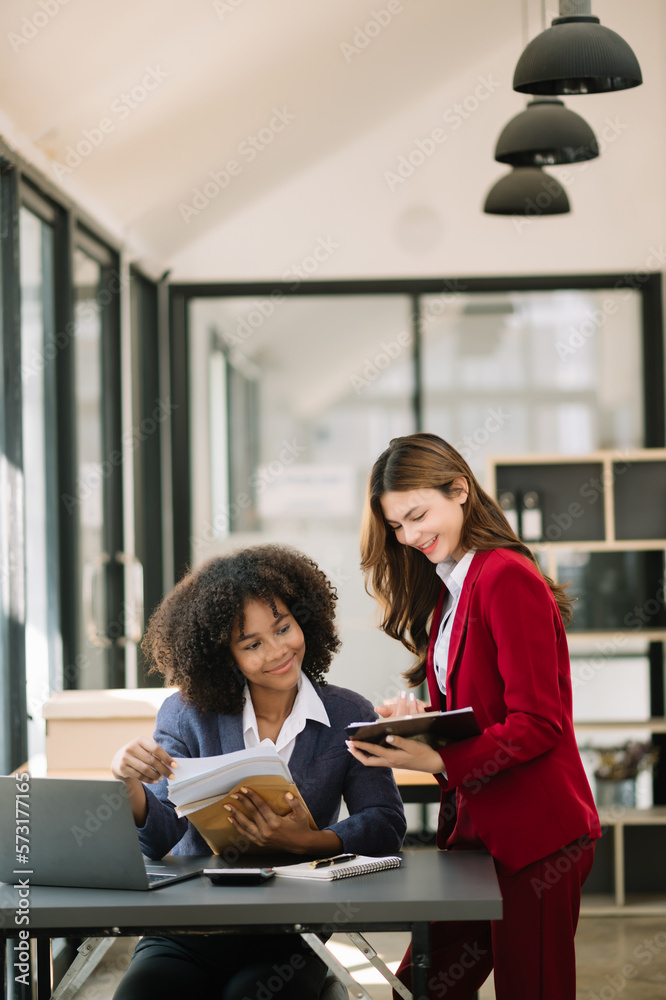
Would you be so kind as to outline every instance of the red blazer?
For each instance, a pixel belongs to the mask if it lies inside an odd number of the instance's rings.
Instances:
[[[574,736],[570,668],[566,634],[554,596],[538,570],[526,557],[506,549],[477,552],[467,573],[454,620],[448,659],[445,707],[434,671],[434,650],[445,589],[433,617],[427,663],[427,680],[433,709],[473,706],[482,734],[441,750],[447,776],[437,776],[443,790],[457,789],[458,809],[465,808],[474,827],[491,854],[511,873],[586,835],[594,839],[601,835],[599,819]],[[438,846],[445,847],[445,799],[443,795]]]

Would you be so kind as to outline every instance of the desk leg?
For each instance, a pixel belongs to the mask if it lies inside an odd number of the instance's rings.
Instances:
[[[428,1000],[428,973],[430,965],[430,924],[426,922],[420,922],[412,925],[412,990],[414,1000]]]
[[[49,1000],[52,991],[51,974],[51,938],[37,938],[35,946],[36,952],[37,986],[37,996],[38,1000]]]
[[[301,932],[300,936],[320,958],[327,966],[342,982],[355,1000],[372,1000],[370,995],[361,984],[354,979],[347,970],[326,947],[317,934],[309,932]]]

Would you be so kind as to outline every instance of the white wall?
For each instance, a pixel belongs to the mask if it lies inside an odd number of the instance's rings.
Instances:
[[[518,3],[468,0],[465,34],[456,11],[459,46],[472,54],[451,74],[449,62],[442,65],[442,83],[424,90],[381,121],[321,156],[303,157],[301,169],[247,204],[238,182],[239,209],[231,204],[217,227],[196,238],[171,258],[172,280],[276,279],[310,254],[321,236],[339,244],[311,275],[317,278],[554,273],[661,270],[666,259],[666,197],[663,180],[666,108],[663,49],[666,38],[666,6],[662,0],[594,0],[593,12],[630,42],[641,63],[645,84],[629,91],[566,98],[566,105],[587,119],[605,148],[600,159],[569,168],[552,168],[569,192],[572,214],[529,221],[483,215],[481,208],[487,190],[507,169],[493,160],[494,143],[505,122],[524,108],[525,99],[511,89],[513,71],[522,47]],[[396,39],[405,38],[425,10],[416,3],[405,3],[403,13],[347,65],[340,52],[340,73],[365,73],[365,81],[382,80],[383,60],[395,58],[394,73],[409,79],[420,59],[419,48],[393,49]],[[405,183],[389,185],[386,175],[438,126],[447,138]],[[442,49],[451,50],[451,37],[446,37],[447,11],[459,5],[442,4]],[[472,110],[465,121],[447,112],[464,102]],[[536,32],[533,3],[527,4],[531,12],[530,37]],[[297,120],[289,127],[295,132],[302,126]]]

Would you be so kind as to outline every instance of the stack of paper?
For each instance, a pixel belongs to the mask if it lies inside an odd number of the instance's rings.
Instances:
[[[282,777],[288,782],[293,781],[288,767],[278,754],[272,741],[265,741],[256,747],[213,757],[193,758],[177,758],[178,765],[175,779],[168,779],[168,796],[177,807],[182,807],[201,800],[227,793],[236,785],[257,775],[274,775]]]
[[[307,810],[299,791],[294,783],[288,767],[279,755],[271,741],[264,741],[258,747],[207,758],[178,758],[177,777],[168,781],[168,796],[176,807],[177,814],[190,820],[215,853],[220,855],[226,847],[243,844],[243,850],[262,850],[247,846],[247,839],[235,829],[224,806],[228,804],[247,815],[240,800],[232,797],[243,787],[250,788],[264,799],[277,814],[285,816],[292,808],[286,797],[287,792],[299,799]],[[308,812],[310,828],[317,829],[316,825]]]

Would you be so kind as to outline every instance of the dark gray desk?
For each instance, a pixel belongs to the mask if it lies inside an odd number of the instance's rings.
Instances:
[[[262,886],[220,887],[201,877],[151,892],[30,887],[30,936],[45,940],[68,936],[136,935],[171,932],[223,933],[245,929],[249,931],[299,933],[304,931],[334,933],[411,930],[415,958],[414,997],[427,997],[430,921],[496,919],[502,916],[502,903],[493,863],[488,855],[475,852],[443,852],[420,849],[404,852],[402,868],[325,883],[298,879],[276,878]],[[0,883],[1,952],[9,951],[7,978],[14,979],[14,949],[4,949],[5,939],[18,936],[14,918],[18,896],[11,886]],[[50,996],[51,983],[38,983],[38,998]]]

